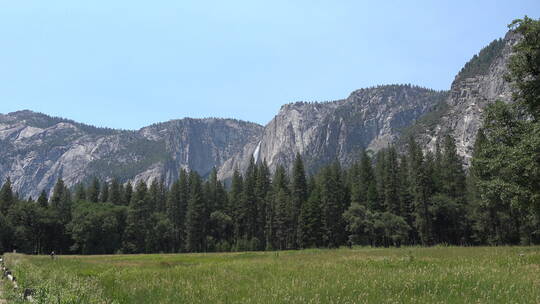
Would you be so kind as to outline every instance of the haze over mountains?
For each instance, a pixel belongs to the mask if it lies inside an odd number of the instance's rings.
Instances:
[[[284,105],[276,116],[266,126],[230,119],[184,119],[155,124],[136,131],[129,131],[98,128],[29,111],[22,111],[0,115],[0,180],[11,178],[14,188],[22,196],[37,196],[43,190],[50,191],[58,178],[63,178],[68,186],[87,181],[96,176],[102,179],[118,178],[121,182],[162,179],[168,184],[177,178],[179,168],[191,169],[206,177],[215,166],[221,179],[228,179],[236,169],[245,170],[252,156],[257,161],[266,161],[272,171],[279,165],[289,166],[297,152],[303,156],[308,171],[313,172],[323,164],[336,160],[347,166],[358,154],[362,146],[375,151],[391,144],[401,145],[406,136],[414,136],[428,149],[433,149],[438,139],[445,134],[451,134],[456,140],[458,152],[467,163],[470,159],[476,134],[481,124],[481,114],[486,105],[497,99],[510,101],[510,86],[503,80],[511,48],[518,39],[514,33],[508,33],[504,39],[494,41],[470,61],[456,77],[449,91],[438,91],[407,85],[387,85],[356,90],[343,100],[321,103],[307,103],[301,102]]]

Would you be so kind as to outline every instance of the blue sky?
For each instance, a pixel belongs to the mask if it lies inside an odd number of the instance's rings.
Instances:
[[[343,98],[356,89],[380,84],[409,83],[436,89],[448,89],[454,76],[468,59],[491,41],[504,35],[511,21],[526,14],[536,19],[540,14],[540,1],[316,1],[254,1],[146,1],[0,0],[0,113],[29,109],[100,126],[129,129],[136,129],[151,123],[186,117],[231,117],[265,124],[276,114],[282,104],[297,101],[323,101]]]

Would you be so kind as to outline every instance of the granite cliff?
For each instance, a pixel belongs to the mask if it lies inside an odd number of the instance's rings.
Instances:
[[[483,49],[469,61],[455,78],[452,84],[448,98],[433,111],[420,118],[417,122],[410,127],[407,133],[416,137],[419,142],[428,150],[434,150],[438,140],[448,133],[454,137],[459,155],[463,157],[465,165],[469,166],[477,133],[482,124],[482,114],[487,105],[497,100],[501,100],[505,102],[512,102],[512,92],[511,85],[504,80],[504,76],[508,72],[507,65],[508,60],[512,53],[512,48],[519,40],[519,36],[509,31],[505,37],[494,41]]]
[[[191,119],[175,120],[150,126],[137,131],[128,131],[97,128],[67,120],[29,111],[20,111],[0,116],[0,180],[11,178],[15,190],[24,196],[37,196],[43,190],[50,191],[58,178],[62,177],[68,186],[72,186],[80,182],[86,182],[95,176],[106,180],[115,177],[124,182],[130,180],[135,182],[139,180],[150,182],[156,179],[162,179],[168,184],[177,177],[179,168],[190,168],[197,171],[203,176],[237,153],[244,145],[260,135],[262,127],[256,124],[228,119]]]

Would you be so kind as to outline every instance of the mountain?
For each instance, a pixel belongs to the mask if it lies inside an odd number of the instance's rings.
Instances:
[[[346,166],[356,159],[360,149],[364,147],[376,151],[391,144],[403,145],[404,139],[412,136],[427,149],[433,150],[437,141],[447,133],[456,139],[458,151],[468,165],[477,132],[482,124],[481,115],[487,105],[497,99],[511,102],[511,88],[504,80],[507,61],[512,52],[512,47],[520,38],[510,31],[503,39],[495,40],[471,59],[456,76],[449,91],[439,91],[408,85],[388,85],[356,90],[345,99],[318,103],[297,102],[282,106],[279,112],[266,126],[230,119],[184,119],[155,124],[135,131],[117,130],[90,126],[65,119],[28,111],[22,111],[0,115],[0,181],[10,177],[16,190],[23,196],[36,196],[43,190],[50,191],[58,178],[62,177],[68,186],[88,181],[94,176],[104,179],[118,178],[122,182],[143,180],[149,182],[162,178],[169,185],[177,176],[180,168],[195,170],[203,176],[208,175],[214,167],[218,169],[218,177],[226,181],[236,169],[244,171],[252,157],[257,161],[266,161],[273,171],[279,164],[289,167],[297,152],[303,156],[307,171],[313,172],[323,165],[336,160]]]
[[[220,168],[219,176],[222,180],[230,177],[235,168],[244,171],[253,155],[256,161],[265,160],[272,171],[279,165],[289,166],[298,152],[303,156],[307,169],[312,172],[322,165],[337,160],[346,166],[356,159],[363,146],[375,151],[395,141],[403,128],[410,126],[413,122],[447,97],[447,93],[408,85],[388,85],[354,91],[348,98],[332,102],[318,103],[298,102],[282,106],[279,112],[265,128],[261,137],[247,144],[241,152],[228,161]]]
[[[14,189],[24,196],[30,195],[36,197],[43,190],[50,191],[58,178],[62,177],[68,186],[72,186],[80,182],[86,182],[95,176],[103,179],[118,178],[122,181],[134,181],[143,180],[148,182],[163,178],[168,184],[177,177],[179,168],[190,168],[197,171],[203,176],[237,153],[246,143],[261,135],[262,127],[253,123],[227,119],[191,119],[175,120],[150,126],[137,131],[127,131],[98,128],[55,117],[29,111],[20,111],[0,116],[0,179],[5,180],[8,176],[12,180]]]
[[[470,60],[456,76],[451,86],[449,96],[431,112],[423,116],[408,129],[402,139],[412,135],[428,150],[434,150],[438,140],[449,133],[455,139],[458,153],[463,158],[466,165],[470,164],[477,133],[482,124],[482,114],[487,105],[497,100],[501,100],[505,102],[511,102],[512,92],[510,84],[505,81],[504,77],[507,72],[507,62],[512,53],[513,46],[519,41],[520,37],[512,32],[508,32],[504,38],[493,41]]]

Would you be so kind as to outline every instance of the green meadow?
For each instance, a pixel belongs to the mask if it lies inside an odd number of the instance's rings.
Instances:
[[[318,249],[297,251],[269,252],[127,255],[91,256],[60,256],[53,260],[47,256],[33,256],[9,253],[4,256],[8,266],[14,271],[22,288],[32,288],[34,292],[34,303],[540,303],[540,247],[434,247],[428,248],[410,247],[406,248],[346,248],[331,250]],[[18,292],[8,288],[6,294],[13,304],[21,302]]]

